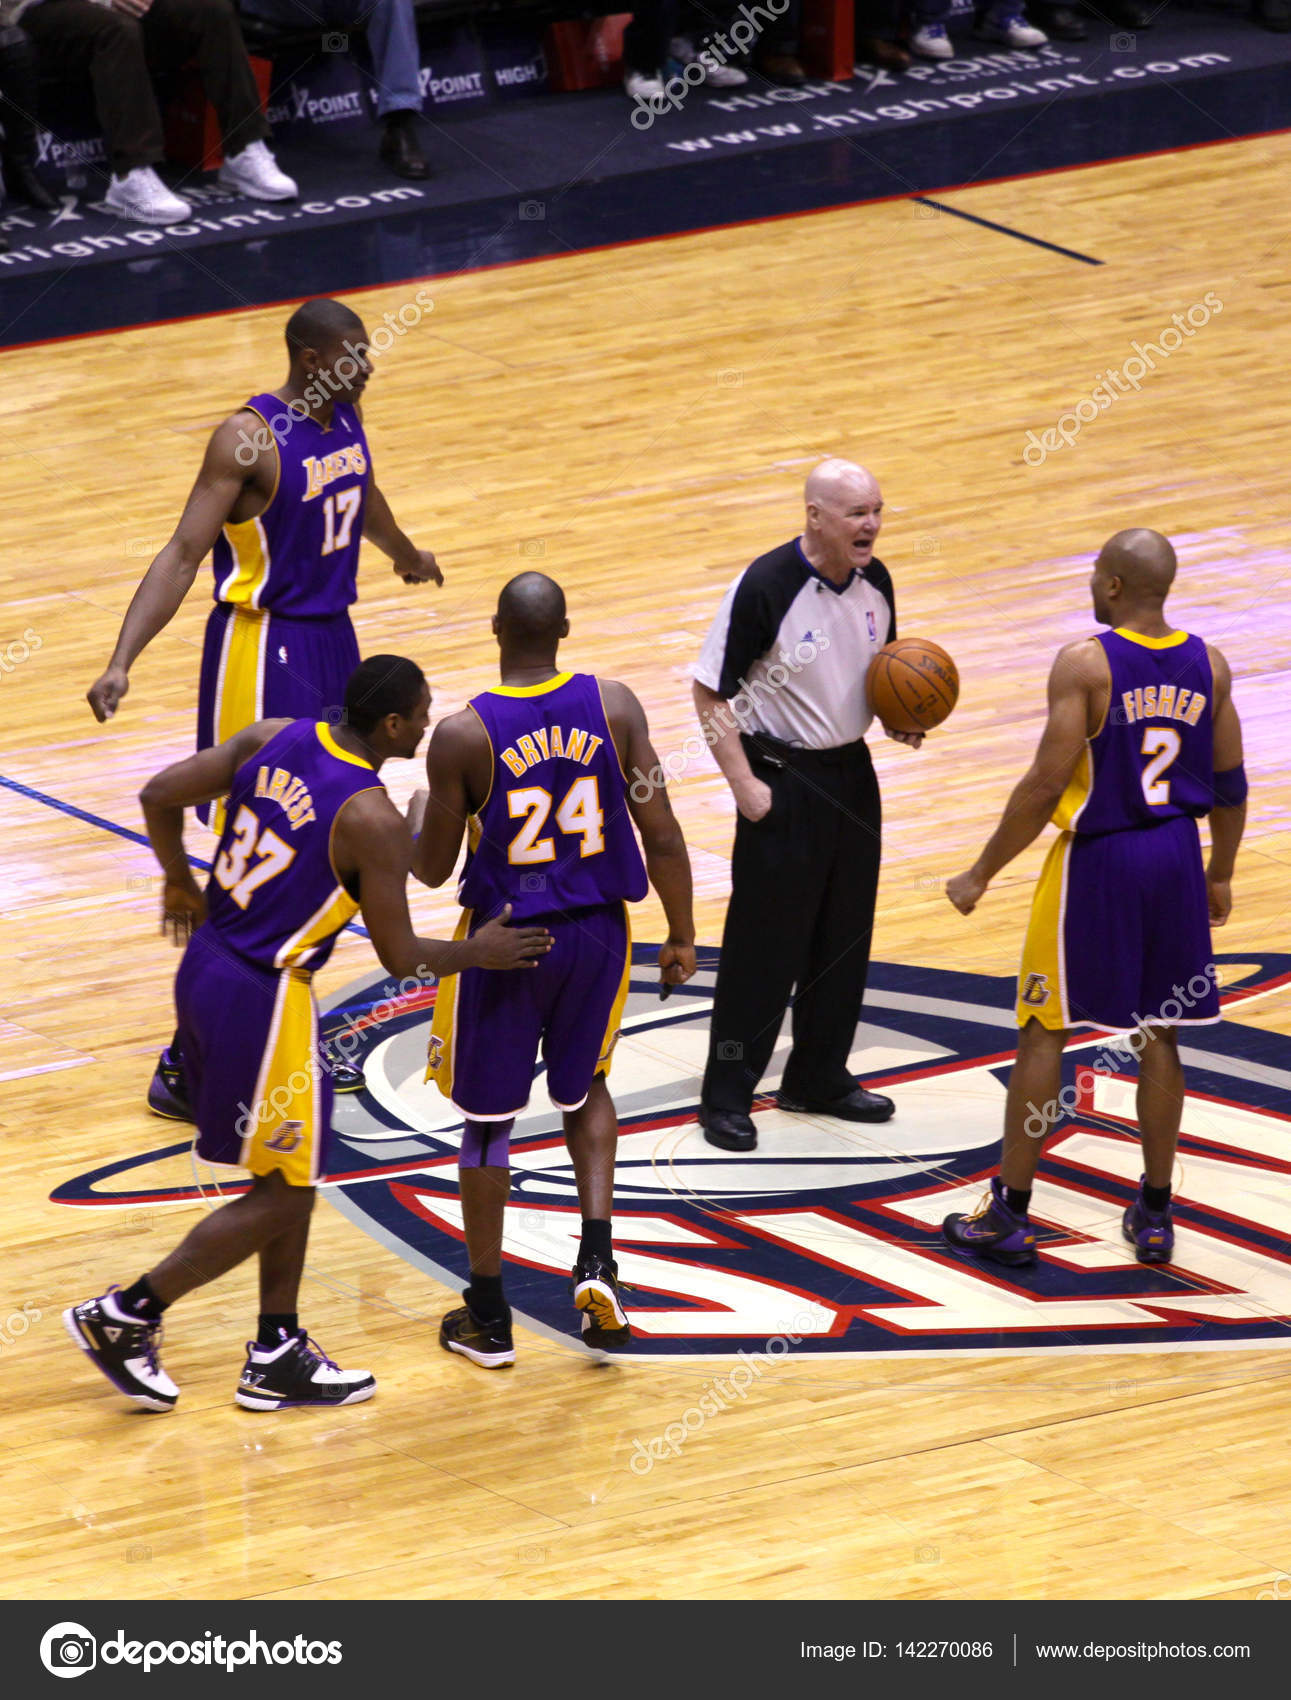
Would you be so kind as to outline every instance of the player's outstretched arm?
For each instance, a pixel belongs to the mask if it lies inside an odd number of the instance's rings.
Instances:
[[[432,552],[418,549],[397,524],[387,500],[374,481],[368,487],[364,513],[363,536],[392,560],[394,571],[407,583],[433,582],[437,585],[443,585],[443,574]]]
[[[399,979],[440,978],[474,966],[496,969],[531,968],[551,948],[551,936],[543,927],[511,927],[509,906],[465,940],[441,941],[415,935],[408,907],[406,886],[411,856],[411,841],[406,822],[383,791],[375,788],[355,795],[337,816],[333,831],[333,855],[338,874],[357,883],[363,917],[382,967]]]
[[[1241,723],[1232,698],[1231,671],[1224,655],[1212,646],[1208,646],[1214,687],[1213,724],[1213,755],[1215,803],[1210,814],[1211,849],[1206,872],[1211,925],[1224,925],[1232,910],[1231,883],[1238,849],[1244,832],[1247,811]]]
[[[226,420],[212,435],[198,476],[175,531],[148,568],[129,605],[109,665],[87,692],[87,699],[99,723],[112,717],[127,691],[129,670],[145,646],[172,620],[193,583],[202,562],[210,552],[262,453],[275,451],[255,448],[252,432],[260,423],[255,415],[243,413]],[[254,452],[248,463],[246,446],[250,443]]]
[[[163,872],[162,933],[171,935],[176,945],[183,943],[205,916],[205,899],[189,864],[183,837],[184,809],[228,794],[238,769],[255,755],[268,740],[291,722],[280,719],[256,722],[221,744],[201,751],[164,769],[148,781],[139,795],[150,843]]]
[[[467,788],[472,763],[483,755],[491,766],[491,752],[476,745],[487,745],[487,738],[477,718],[467,710],[441,720],[432,734],[427,752],[427,793],[417,795],[424,803],[414,847],[412,871],[417,879],[431,888],[444,884],[455,868],[467,819],[472,810]]]
[[[1091,692],[1105,681],[1105,662],[1096,641],[1086,639],[1065,647],[1055,659],[1048,685],[1048,719],[1033,763],[1012,792],[999,824],[973,867],[946,882],[949,900],[964,914],[970,913],[997,873],[1033,842],[1051,817],[1072,776],[1086,743]]]
[[[632,691],[620,682],[602,681],[604,701],[622,765],[629,777],[628,796],[629,810],[641,836],[649,879],[664,907],[670,934],[659,955],[660,979],[666,985],[682,984],[693,976],[696,967],[692,877],[687,848],[669,800],[659,759],[651,741],[644,709]]]

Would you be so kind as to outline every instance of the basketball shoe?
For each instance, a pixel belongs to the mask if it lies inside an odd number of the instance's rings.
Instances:
[[[590,1347],[611,1351],[624,1349],[632,1342],[630,1325],[620,1302],[616,1263],[593,1255],[579,1258],[572,1273],[570,1286],[575,1306],[582,1314],[582,1341]]]
[[[286,1336],[278,1347],[266,1348],[255,1342],[247,1342],[247,1357],[235,1395],[236,1402],[246,1409],[269,1410],[301,1406],[338,1407],[362,1402],[374,1396],[377,1380],[365,1370],[341,1370],[307,1335],[303,1328]]]
[[[463,1356],[484,1369],[508,1368],[515,1360],[510,1314],[499,1320],[481,1321],[473,1315],[468,1304],[447,1313],[441,1321],[439,1338],[442,1348]]]
[[[1144,1183],[1141,1179],[1138,1195],[1134,1202],[1124,1213],[1122,1227],[1124,1238],[1134,1247],[1137,1260],[1145,1264],[1163,1264],[1171,1261],[1174,1245],[1174,1235],[1172,1213],[1168,1203],[1162,1212],[1149,1211],[1144,1199]]]
[[[167,1047],[160,1055],[147,1095],[147,1107],[151,1112],[167,1119],[189,1122],[194,1120],[186,1078],[181,1062],[173,1060],[171,1048]]]
[[[1035,1261],[1036,1232],[1028,1216],[1017,1214],[1008,1207],[1002,1182],[997,1175],[991,1179],[989,1197],[974,1215],[955,1213],[947,1216],[942,1223],[943,1237],[952,1248],[1009,1266],[1029,1265]]]
[[[63,1323],[68,1334],[119,1392],[149,1411],[167,1412],[174,1408],[180,1391],[161,1366],[158,1357],[163,1332],[161,1321],[147,1322],[130,1316],[115,1303],[121,1287],[112,1285],[106,1294],[63,1311]]]

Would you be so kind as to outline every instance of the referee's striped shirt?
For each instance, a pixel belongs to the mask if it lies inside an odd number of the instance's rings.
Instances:
[[[875,653],[896,637],[896,611],[891,577],[883,563],[874,557],[863,571],[857,567],[841,587],[822,577],[805,558],[799,537],[759,557],[730,584],[704,644],[693,676],[723,699],[741,698],[741,720],[753,729],[797,747],[821,749],[852,743],[864,735],[873,717],[866,691],[867,670]]]

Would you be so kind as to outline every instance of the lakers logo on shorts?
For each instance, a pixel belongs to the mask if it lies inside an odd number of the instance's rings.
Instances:
[[[1027,975],[1020,994],[1020,1001],[1031,1007],[1039,1007],[1045,1004],[1049,997],[1048,976],[1042,973],[1032,972]]]
[[[441,1035],[432,1033],[428,1041],[426,1079],[430,1079],[433,1073],[442,1067],[444,1060],[444,1040]]]
[[[299,1121],[285,1121],[263,1145],[266,1150],[288,1155],[297,1150],[302,1141],[304,1124]]]

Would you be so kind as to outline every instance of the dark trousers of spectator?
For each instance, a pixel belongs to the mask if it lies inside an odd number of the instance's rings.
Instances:
[[[34,160],[36,150],[37,106],[39,93],[35,51],[29,38],[21,28],[10,26],[0,30],[0,121],[3,125],[4,139],[0,149],[5,159],[12,157]]]
[[[773,790],[772,809],[757,823],[738,816],[732,864],[732,893],[725,923],[702,1098],[708,1108],[747,1113],[773,1052],[792,989],[797,988],[792,1015],[793,1045],[780,1088],[794,1098],[825,1102],[847,1095],[856,1083],[847,1063],[864,999],[880,863],[881,809],[878,784],[865,742],[825,751],[797,750],[759,734],[743,739],[754,773]]]
[[[23,26],[34,40],[42,71],[51,70],[65,82],[81,88],[89,81],[113,174],[120,176],[137,167],[158,164],[164,157],[163,127],[151,77],[169,73],[195,58],[204,90],[218,116],[226,154],[236,154],[253,141],[267,139],[270,133],[231,0],[156,0],[140,20],[87,0],[44,0],[23,13]]]
[[[645,0],[635,11],[623,39],[624,63],[630,69],[649,75],[660,72],[669,56],[669,42],[678,32],[678,18],[679,0]]]

